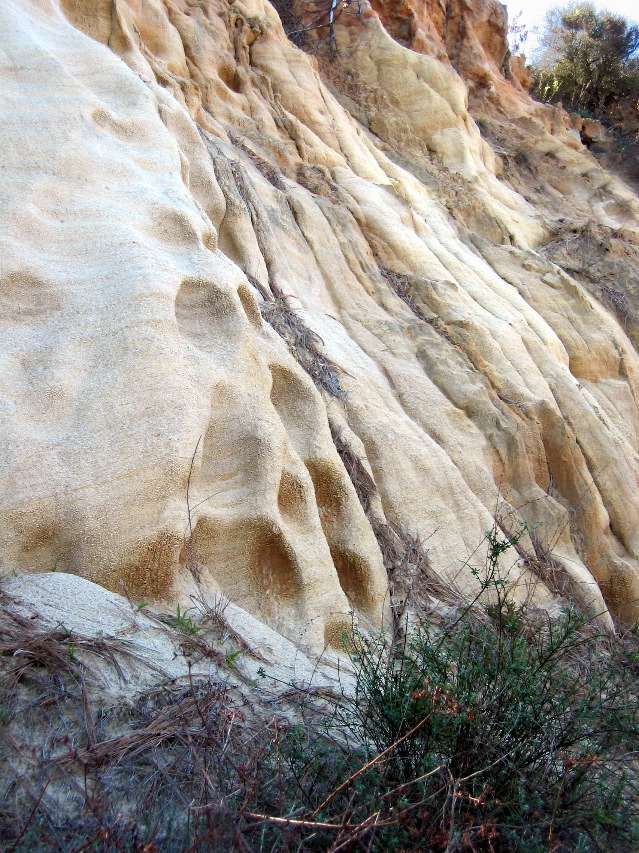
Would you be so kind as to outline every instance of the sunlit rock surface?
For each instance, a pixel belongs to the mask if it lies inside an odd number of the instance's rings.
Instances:
[[[431,2],[402,18],[390,2],[344,10],[336,24],[334,57],[326,40],[309,34],[310,54],[288,41],[273,5],[259,0],[5,0],[0,7],[0,185],[1,571],[33,573],[58,568],[137,599],[174,603],[219,593],[284,635],[315,649],[339,639],[353,618],[374,626],[391,617],[402,578],[393,577],[383,532],[391,530],[422,545],[435,576],[470,593],[486,553],[485,533],[497,515],[506,534],[530,530],[504,561],[519,592],[551,608],[558,592],[534,567],[549,554],[573,581],[575,594],[626,624],[639,616],[638,335],[634,306],[639,288],[637,198],[597,164],[564,112],[532,103],[507,67],[503,6],[476,2],[472,15]]]

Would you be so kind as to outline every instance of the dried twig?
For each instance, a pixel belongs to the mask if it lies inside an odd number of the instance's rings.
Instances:
[[[418,722],[411,730],[395,741],[388,747],[350,776],[329,795],[313,813],[313,816],[317,815],[337,794],[352,783],[357,777],[380,761],[401,744],[415,734],[433,715],[436,711],[431,711],[428,715]]]

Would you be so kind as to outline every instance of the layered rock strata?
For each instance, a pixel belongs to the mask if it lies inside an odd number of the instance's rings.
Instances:
[[[412,36],[402,36],[400,14],[389,4],[344,9],[335,26],[336,55],[321,37],[308,54],[287,39],[277,12],[266,0],[6,0],[0,11],[2,172],[0,282],[2,341],[1,571],[67,571],[138,599],[179,602],[220,592],[288,637],[316,648],[339,640],[354,614],[368,626],[390,617],[397,598],[420,586],[396,575],[427,572],[471,592],[495,515],[506,534],[529,528],[506,565],[519,591],[550,607],[558,600],[552,573],[562,571],[582,600],[628,624],[639,615],[639,409],[639,363],[634,309],[639,231],[636,196],[594,161],[561,110],[536,106],[504,77],[503,14],[495,3],[475,4],[470,15],[427,3]],[[429,558],[394,566],[389,541],[394,537]]]

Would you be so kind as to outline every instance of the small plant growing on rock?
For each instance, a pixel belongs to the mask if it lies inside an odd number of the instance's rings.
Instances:
[[[201,628],[188,614],[196,608],[190,607],[182,611],[178,603],[175,616],[166,616],[160,617],[162,622],[187,634],[194,635],[200,632]]]

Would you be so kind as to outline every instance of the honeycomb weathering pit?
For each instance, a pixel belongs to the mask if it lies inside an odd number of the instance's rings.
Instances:
[[[283,634],[317,648],[340,639],[354,617],[376,626],[389,614],[388,576],[372,520],[393,525],[427,547],[433,572],[472,591],[495,513],[515,531],[524,520],[535,534],[505,566],[522,585],[535,580],[522,553],[550,547],[584,599],[628,625],[639,615],[638,333],[632,306],[639,292],[637,197],[583,148],[565,112],[533,103],[513,75],[505,77],[505,19],[498,3],[405,6],[376,2],[338,21],[336,58],[321,43],[310,56],[287,40],[276,12],[266,0],[117,0],[5,0],[0,9],[2,185],[0,274],[1,342],[0,573],[66,571],[138,598],[185,603],[191,594],[223,594]],[[374,486],[362,499],[330,432],[329,416]],[[551,607],[555,593],[538,582],[536,599]],[[601,277],[588,279],[586,261]]]

